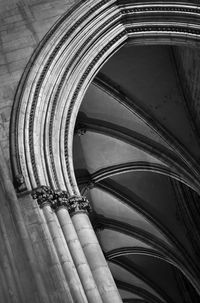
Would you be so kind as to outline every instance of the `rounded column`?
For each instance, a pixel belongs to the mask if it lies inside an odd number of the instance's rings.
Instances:
[[[84,290],[89,303],[103,303],[96,284],[86,258],[79,240],[75,229],[68,211],[68,194],[66,191],[56,190],[53,193],[54,208],[56,209],[56,214],[61,228],[66,242],[70,252],[73,260]]]
[[[70,253],[61,230],[59,223],[55,214],[56,202],[53,190],[46,186],[41,186],[41,187],[33,191],[32,195],[35,200],[36,198],[39,205],[42,210],[52,239],[62,268],[71,293],[68,294],[68,298],[66,298],[67,302],[88,303],[88,301],[85,294],[80,280]]]
[[[120,296],[114,280],[107,263],[93,228],[89,219],[88,214],[91,210],[89,202],[85,197],[77,196],[71,196],[68,200],[68,209],[70,214],[79,239],[84,252],[91,269],[91,270],[104,303],[122,303],[122,300]]]

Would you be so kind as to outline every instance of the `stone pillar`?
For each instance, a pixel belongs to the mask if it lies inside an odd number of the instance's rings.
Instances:
[[[41,187],[33,191],[32,195],[35,200],[36,198],[39,205],[42,210],[48,226],[57,254],[70,290],[66,299],[66,303],[67,302],[87,303],[88,301],[85,295],[83,288],[76,270],[75,266],[61,230],[59,223],[55,214],[56,203],[57,203],[53,190],[46,186],[41,186]]]
[[[106,261],[101,248],[97,239],[96,235],[92,226],[89,219],[88,214],[91,210],[89,202],[85,197],[77,196],[71,196],[68,200],[68,210],[72,218],[72,221],[76,230],[77,234],[86,257],[89,264],[95,280],[103,301],[105,303],[122,303],[122,300],[120,296],[112,275]]]
[[[1,254],[2,267],[4,274],[4,278],[6,282],[10,302],[21,302],[21,303],[25,302],[23,294],[23,289],[21,284],[20,283],[20,278],[19,273],[15,265],[15,260],[13,254],[12,249],[9,242],[9,238],[2,218],[0,214],[0,236],[1,242],[0,240]],[[0,282],[3,283],[3,281]],[[1,293],[0,296],[1,298]]]
[[[88,214],[91,210],[90,204],[85,197],[75,196],[68,197],[68,192],[58,190],[54,191],[46,186],[41,186],[38,190],[33,193],[33,198],[37,199],[39,205],[42,209],[61,264],[71,291],[73,299],[78,303],[86,302],[93,303],[122,303],[122,301],[100,246],[95,233],[89,219]]]
[[[68,211],[68,196],[67,192],[63,191],[55,191],[54,195],[57,202],[56,209],[56,213],[61,227],[66,241],[72,257],[84,289],[86,295],[89,303],[102,303],[102,300],[96,284],[94,280],[93,275],[89,266],[81,245],[76,232]]]
[[[11,180],[9,171],[0,145],[0,185],[1,207],[1,212],[2,226],[0,229],[4,230],[5,226],[6,235],[5,235],[8,241],[6,244],[3,238],[3,233],[0,237],[0,245],[1,249],[0,253],[2,264],[0,264],[0,269],[1,287],[3,287],[3,293],[4,299],[1,298],[1,302],[17,302],[14,297],[14,288],[16,289],[16,293],[20,293],[18,286],[19,284],[22,289],[23,293],[23,299],[19,298],[22,295],[18,295],[19,301],[33,302],[36,295],[34,292],[32,296],[33,300],[30,299],[30,296],[27,296],[26,290],[23,290],[24,284],[28,284],[31,292],[37,290],[37,303],[50,303],[49,298],[41,275],[36,266],[36,259],[34,255],[28,231],[27,231],[16,194]],[[11,265],[12,261],[8,259],[13,257],[13,265],[19,268],[22,263],[21,257],[23,260],[23,266],[25,266],[29,275],[28,278],[32,283],[24,283],[24,278],[23,271],[18,269],[19,274],[13,272]],[[5,244],[7,252],[2,256]],[[14,279],[18,279],[18,283],[15,283]],[[10,247],[12,250],[12,257],[11,255]]]

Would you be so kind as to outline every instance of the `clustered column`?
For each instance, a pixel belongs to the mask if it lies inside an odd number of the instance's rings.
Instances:
[[[68,300],[70,302],[75,302],[88,303],[87,299],[75,267],[70,253],[67,245],[65,241],[63,241],[63,235],[60,227],[58,223],[57,217],[54,210],[56,208],[57,202],[55,194],[53,190],[45,186],[41,186],[41,187],[35,190],[32,195],[33,198],[36,199],[43,212],[50,234],[60,262],[62,268],[67,282],[70,290]]]
[[[56,190],[54,191],[50,188],[46,186],[42,186],[34,191],[32,195],[42,209],[45,217],[56,248],[73,298],[75,302],[106,303],[120,303],[122,302],[114,281],[92,226],[89,219],[88,214],[91,210],[89,202],[85,197],[77,196],[73,196],[69,197],[67,191]],[[58,226],[60,227],[61,232],[60,234]],[[76,273],[74,270],[76,267]]]

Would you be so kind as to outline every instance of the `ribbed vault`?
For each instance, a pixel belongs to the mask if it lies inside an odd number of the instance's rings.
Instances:
[[[192,162],[196,161],[193,156],[199,149],[199,140],[196,128],[190,115],[190,100],[185,98],[184,91],[173,54],[181,52],[182,47],[162,46],[124,46],[106,63],[90,85],[85,95],[79,111],[75,129],[74,146],[74,162],[77,181],[82,194],[87,195],[92,202],[94,212],[91,218],[101,244],[118,287],[125,302],[184,302],[185,298],[190,302],[198,302],[198,295],[191,296],[192,286],[199,285],[199,262],[198,251],[199,235],[193,221],[196,216],[194,212],[199,185],[195,182],[196,178]],[[186,144],[184,140],[190,140],[191,144]],[[158,63],[158,55],[162,63]],[[146,83],[149,77],[150,84]],[[140,99],[137,94],[143,95]],[[143,86],[145,91],[141,92]]]

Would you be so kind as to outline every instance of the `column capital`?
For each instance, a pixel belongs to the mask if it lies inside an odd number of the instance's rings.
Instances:
[[[42,185],[32,191],[32,197],[37,200],[38,205],[42,208],[46,205],[52,206],[50,207],[55,210],[59,210],[60,207],[66,207],[69,212],[70,216],[78,212],[84,212],[88,213],[91,211],[91,207],[89,201],[83,196],[74,195],[69,197],[69,195],[67,191],[59,190],[54,190],[47,186]]]
[[[61,207],[63,206],[67,208],[68,210],[68,200],[69,196],[67,191],[61,190],[55,190],[54,193],[54,198],[56,206],[56,210],[57,210]]]
[[[80,123],[75,127],[75,134],[78,134],[76,135],[81,136],[85,134],[87,130],[87,128],[84,124]]]
[[[89,202],[86,198],[87,197],[75,195],[68,198],[68,210],[71,215],[75,214],[79,212],[84,212],[88,213],[91,212],[92,209]]]
[[[50,187],[42,185],[42,186],[39,187],[33,190],[31,196],[32,194],[33,199],[37,200],[38,205],[42,208],[46,205],[50,205],[54,210],[56,205],[54,198],[54,192]]]

